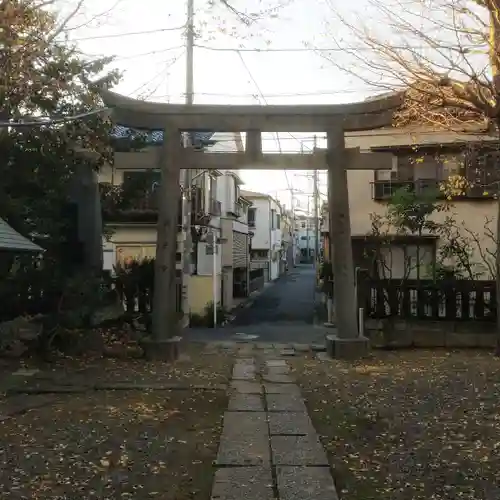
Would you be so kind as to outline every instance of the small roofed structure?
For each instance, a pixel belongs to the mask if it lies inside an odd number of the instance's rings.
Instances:
[[[43,252],[44,250],[39,246],[23,236],[15,230],[2,219],[0,217],[0,251],[3,252],[7,251],[19,253],[22,252]]]

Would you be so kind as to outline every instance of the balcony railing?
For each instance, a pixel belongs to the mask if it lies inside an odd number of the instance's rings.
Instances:
[[[390,199],[398,190],[405,189],[410,192],[419,194],[428,193],[434,193],[437,198],[444,198],[445,195],[440,191],[440,186],[443,181],[432,179],[420,179],[412,181],[376,181],[372,183],[372,198],[377,201],[386,200]],[[463,193],[458,193],[453,195],[454,200],[466,199],[473,200],[488,200],[493,198],[495,194],[494,190],[489,192],[483,186],[473,186],[465,188]]]
[[[162,194],[157,190],[131,190],[121,185],[116,186],[108,183],[100,183],[101,201],[104,222],[125,223],[156,223],[158,218],[158,197]],[[196,187],[191,191],[191,225],[205,225],[211,217],[221,216],[221,202],[210,198],[208,205],[205,201],[203,189]],[[178,225],[183,226],[182,207],[182,200],[180,196],[178,212]]]
[[[242,208],[240,204],[236,202],[237,203],[233,203],[232,207],[228,210],[228,212],[237,218],[241,217],[242,215]]]
[[[210,198],[209,203],[208,211],[209,215],[214,216],[216,217],[221,216],[221,202],[213,198]]]
[[[156,223],[158,218],[158,192],[155,190],[132,190],[128,189],[122,185],[113,185],[109,183],[100,183],[101,205],[104,222],[121,223]],[[182,200],[179,198],[178,225],[182,225]]]

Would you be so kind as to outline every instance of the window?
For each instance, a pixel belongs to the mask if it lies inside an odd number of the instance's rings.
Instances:
[[[235,204],[238,202],[240,195],[240,188],[239,186],[233,178],[234,186],[234,202]]]
[[[216,193],[217,187],[217,180],[215,177],[211,176],[209,178],[209,195],[210,199],[217,199],[217,191]]]
[[[248,226],[251,227],[255,227],[256,221],[256,208],[248,208]]]
[[[275,228],[276,215],[276,211],[272,209],[271,212],[271,228],[273,231],[276,227]]]
[[[300,239],[304,241],[307,240],[307,236],[302,236]]]
[[[500,180],[499,170],[500,162],[500,151],[482,151],[473,151],[468,154],[466,161],[466,176],[468,181],[472,184],[480,187],[489,188]]]
[[[279,229],[280,229],[281,223],[280,214],[276,214],[276,228]]]
[[[301,226],[304,230],[306,228],[306,224],[307,223],[303,222],[302,221]]]

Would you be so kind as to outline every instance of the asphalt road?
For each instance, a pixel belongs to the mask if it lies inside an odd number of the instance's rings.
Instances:
[[[302,265],[292,269],[288,273],[269,285],[249,303],[233,312],[234,319],[226,326],[215,329],[188,329],[185,333],[186,338],[192,340],[238,340],[245,336],[252,336],[256,342],[291,343],[324,343],[324,329],[313,326],[315,305],[315,271],[313,265]]]
[[[269,286],[259,295],[255,299],[249,307],[245,307],[237,311],[231,326],[245,326],[265,323],[296,322],[312,324],[314,315],[314,293],[315,271],[312,265],[304,265],[293,269]]]

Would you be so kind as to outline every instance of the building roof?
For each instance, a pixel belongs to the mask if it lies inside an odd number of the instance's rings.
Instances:
[[[0,250],[6,250],[14,252],[43,252],[42,248],[23,236],[15,230],[2,219],[0,217]]]
[[[265,193],[255,192],[247,190],[240,190],[240,194],[246,198],[271,198],[271,195]]]
[[[142,130],[134,129],[120,125],[116,125],[111,131],[110,136],[116,140],[126,140],[124,139],[132,140],[139,137],[144,139],[146,145],[159,145],[163,143],[163,130]],[[206,145],[211,143],[211,139],[214,133],[209,131],[196,131],[194,132],[190,132],[191,138],[193,145]]]
[[[415,146],[430,146],[460,144],[476,142],[498,142],[498,138],[483,132],[476,130],[458,132],[442,130],[432,130],[428,128],[416,127],[410,127],[406,128],[386,128],[374,130],[345,133],[346,147],[358,147],[362,150],[375,149],[386,149],[398,147]]]

